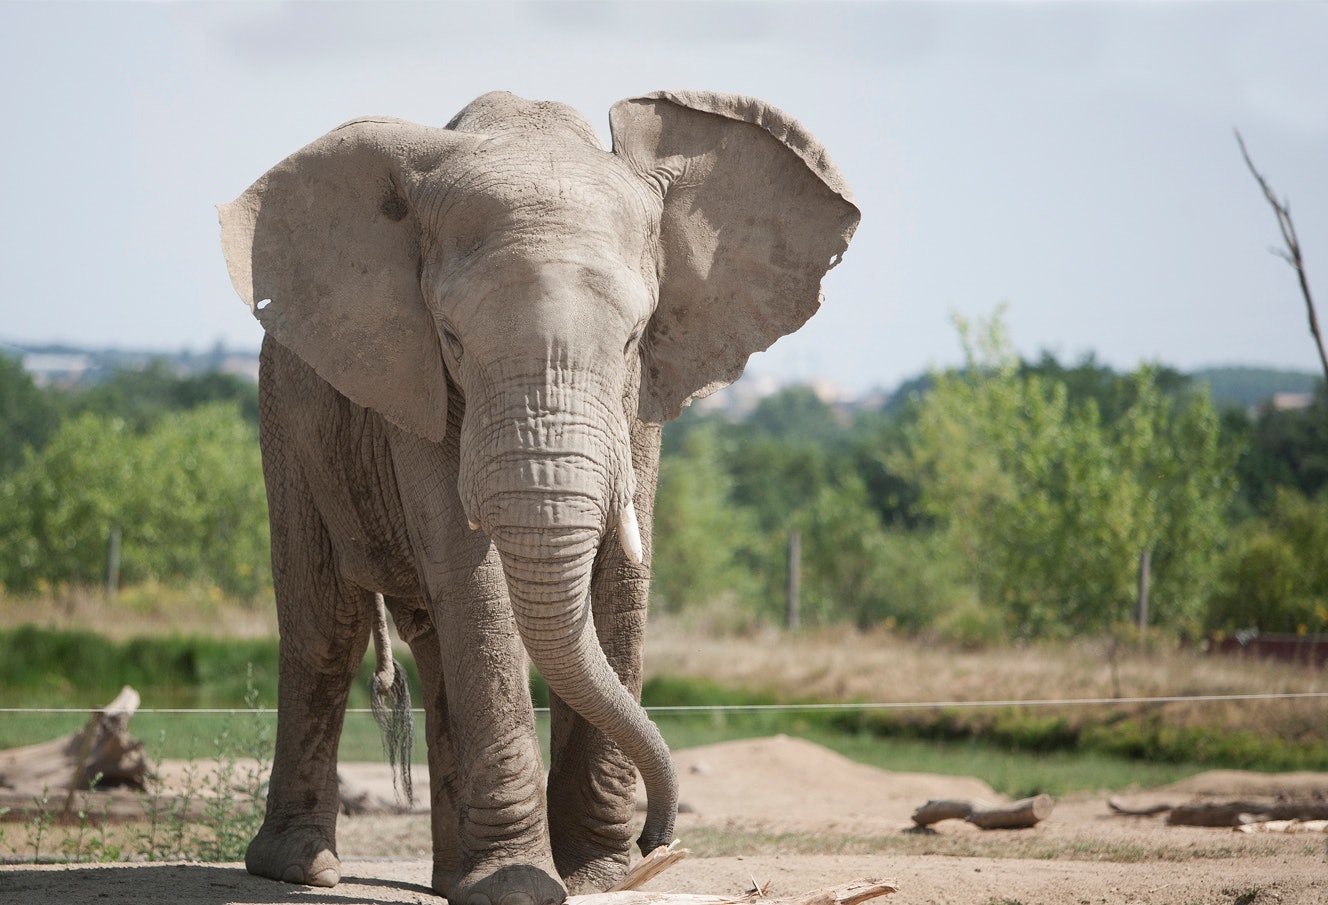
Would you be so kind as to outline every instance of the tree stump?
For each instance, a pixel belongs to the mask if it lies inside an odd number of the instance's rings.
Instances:
[[[72,805],[74,793],[88,789],[95,783],[98,788],[125,786],[142,790],[154,767],[143,753],[143,742],[129,735],[126,725],[140,704],[140,697],[134,689],[126,685],[116,698],[102,709],[94,712],[82,729],[62,738],[0,752],[0,789],[29,796],[56,790],[67,790],[65,809]]]

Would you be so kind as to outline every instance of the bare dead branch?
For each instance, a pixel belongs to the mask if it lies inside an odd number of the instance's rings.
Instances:
[[[1288,262],[1296,271],[1302,295],[1307,308],[1310,331],[1315,341],[1326,381],[1328,381],[1328,354],[1325,349],[1304,266],[1301,250],[1290,211],[1289,200],[1283,199],[1279,200],[1270,185],[1253,163],[1239,130],[1235,130],[1235,136],[1246,166],[1258,183],[1266,199],[1275,212],[1286,250],[1275,249],[1274,253]]]

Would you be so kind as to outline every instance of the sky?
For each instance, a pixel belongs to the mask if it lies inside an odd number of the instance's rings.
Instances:
[[[1328,2],[1015,3],[761,2],[122,2],[55,3],[0,2],[0,73],[6,117],[0,160],[6,216],[0,217],[0,343],[61,343],[166,351],[258,347],[262,331],[232,289],[221,258],[215,204],[230,201],[275,162],[351,117],[382,113],[440,127],[473,98],[494,88],[573,105],[608,139],[607,110],[616,100],[658,89],[710,89],[757,96],[797,117],[822,141],[849,182],[864,217],[843,261],[824,281],[824,307],[801,331],[751,359],[747,373],[785,381],[828,380],[854,393],[884,387],[963,359],[953,317],[988,318],[1001,306],[1014,348],[1027,357],[1049,351],[1068,364],[1087,355],[1122,371],[1152,361],[1188,370],[1217,364],[1319,369],[1295,273],[1271,251],[1282,242],[1272,212],[1241,159],[1232,131],[1239,127],[1257,165],[1291,207],[1312,285],[1328,301]]]

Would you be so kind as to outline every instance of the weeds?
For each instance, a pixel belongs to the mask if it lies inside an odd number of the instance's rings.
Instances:
[[[245,701],[248,713],[228,718],[212,741],[212,764],[205,770],[197,757],[188,758],[179,795],[165,795],[162,777],[153,777],[138,797],[145,818],[141,829],[115,832],[110,816],[110,798],[102,798],[99,809],[93,806],[101,776],[94,777],[88,788],[68,797],[68,803],[52,802],[49,788],[34,796],[25,820],[26,845],[21,852],[9,849],[5,824],[0,823],[0,853],[0,860],[15,862],[112,862],[131,856],[151,861],[189,859],[216,862],[242,860],[249,841],[257,831],[264,812],[265,785],[270,763],[271,729],[259,710],[259,696],[250,667],[246,680]],[[0,809],[0,822],[10,816],[10,808]],[[52,849],[51,842],[57,829],[63,834]]]

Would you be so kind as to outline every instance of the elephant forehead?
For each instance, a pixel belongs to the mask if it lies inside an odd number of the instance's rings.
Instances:
[[[489,222],[499,222],[506,218],[532,219],[565,214],[573,217],[614,220],[624,224],[658,219],[659,209],[638,178],[614,155],[579,144],[509,136],[485,142],[461,162],[442,201],[449,216],[467,216]],[[549,227],[565,225],[555,220]]]

